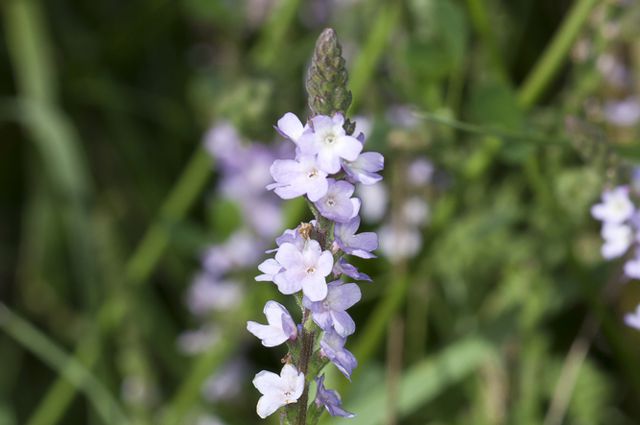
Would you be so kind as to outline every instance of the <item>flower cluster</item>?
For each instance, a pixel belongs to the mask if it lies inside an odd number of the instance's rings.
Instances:
[[[300,421],[301,417],[319,418],[324,408],[333,416],[352,417],[351,413],[343,410],[337,392],[324,388],[324,376],[318,376],[325,365],[330,362],[349,379],[357,363],[352,353],[345,348],[347,337],[355,332],[355,323],[346,311],[362,298],[358,284],[342,281],[343,276],[356,280],[371,280],[349,263],[346,256],[373,258],[378,244],[376,233],[367,232],[359,233],[361,201],[353,196],[356,184],[373,185],[382,179],[379,173],[384,165],[383,155],[373,152],[363,152],[364,136],[361,132],[356,138],[346,132],[344,116],[339,112],[331,116],[317,114],[304,125],[293,113],[287,113],[277,122],[277,131],[295,145],[295,158],[275,160],[270,169],[274,182],[266,187],[285,200],[305,196],[316,219],[285,232],[276,239],[277,248],[266,252],[276,254],[258,266],[262,273],[255,280],[273,282],[282,294],[294,295],[302,311],[302,323],[297,325],[286,307],[275,301],[268,301],[264,308],[267,325],[249,321],[246,328],[270,348],[286,342],[290,348],[280,375],[265,371],[258,373],[253,382],[262,395],[257,406],[257,414],[263,419],[285,405],[296,403],[297,409],[286,409],[286,415]],[[316,399],[307,412],[308,387],[313,381],[317,385]]]
[[[221,340],[224,333],[218,323],[220,317],[226,317],[237,312],[244,296],[245,288],[240,277],[258,262],[269,242],[282,229],[282,201],[272,193],[266,192],[263,187],[272,181],[269,169],[275,158],[288,154],[280,146],[275,150],[259,143],[250,143],[243,139],[234,126],[226,122],[220,122],[213,126],[204,137],[205,148],[215,161],[218,172],[218,182],[215,190],[216,196],[236,205],[243,219],[241,226],[233,231],[225,240],[207,247],[201,257],[202,269],[194,278],[188,291],[186,302],[190,312],[199,320],[199,328],[182,332],[177,343],[183,353],[193,355],[205,352]],[[236,397],[241,393],[241,384],[245,377],[248,362],[237,352],[233,359],[227,362],[206,380],[202,389],[203,397],[211,402],[227,401]],[[203,418],[202,423],[222,423],[217,420]]]
[[[602,256],[608,260],[623,257],[625,258],[623,269],[625,277],[629,279],[640,279],[640,210],[634,202],[640,194],[637,176],[634,176],[634,183],[630,186],[619,186],[612,189],[608,189],[603,192],[601,202],[592,206],[591,215],[602,222],[601,234],[604,241],[601,250]],[[636,311],[625,316],[625,324],[640,330],[640,305]]]
[[[606,189],[602,195],[602,202],[592,206],[591,215],[602,222],[601,234],[604,241],[601,250],[602,256],[609,260],[624,256],[633,248],[633,257],[625,260],[624,269],[625,275],[632,279],[640,279],[640,213],[631,198],[631,189],[627,186],[619,186],[613,189]]]

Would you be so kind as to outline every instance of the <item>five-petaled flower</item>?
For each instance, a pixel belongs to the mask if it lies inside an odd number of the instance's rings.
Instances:
[[[253,380],[253,384],[262,395],[257,404],[257,414],[263,419],[275,412],[279,408],[288,404],[296,403],[302,394],[304,389],[305,378],[303,373],[299,372],[296,367],[290,364],[285,364],[281,371],[280,375],[267,371],[262,371],[257,374]]]
[[[293,294],[301,290],[311,301],[319,301],[325,298],[327,294],[326,277],[331,273],[333,266],[333,257],[330,251],[322,250],[319,243],[314,240],[308,240],[301,250],[292,243],[285,243],[280,246],[276,254],[275,259],[284,269],[274,277],[274,281],[282,294]]]

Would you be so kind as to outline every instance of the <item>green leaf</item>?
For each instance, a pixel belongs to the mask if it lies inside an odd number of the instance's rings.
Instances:
[[[486,341],[475,337],[470,337],[448,347],[438,354],[420,362],[403,373],[400,380],[397,398],[399,417],[405,417],[435,398],[449,387],[461,381],[473,372],[494,354],[492,345]],[[369,387],[368,392],[353,403],[347,405],[347,410],[354,412],[357,416],[349,421],[349,425],[373,425],[385,423],[385,410],[388,405],[388,395],[385,383],[380,382],[375,386]],[[331,424],[343,423],[332,420]]]

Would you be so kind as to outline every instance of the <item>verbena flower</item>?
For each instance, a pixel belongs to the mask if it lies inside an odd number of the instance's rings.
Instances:
[[[315,402],[318,407],[325,407],[331,416],[350,418],[356,417],[355,415],[343,409],[341,399],[338,393],[333,390],[329,390],[324,387],[324,375],[315,378],[317,389]]]
[[[625,315],[624,320],[627,325],[636,329],[640,330],[640,305],[638,305],[633,313],[629,313]]]
[[[273,347],[281,344],[289,340],[295,339],[297,334],[297,328],[291,316],[286,308],[280,304],[274,301],[268,301],[265,305],[263,311],[267,319],[268,325],[264,325],[251,321],[247,322],[247,330],[253,334],[261,340],[263,345],[267,347]]]
[[[355,161],[362,150],[362,143],[354,137],[347,135],[343,127],[344,123],[344,117],[340,112],[331,117],[321,115],[317,115],[311,119],[312,132],[305,132],[298,141],[298,145],[303,153],[317,154],[317,162],[319,167],[324,171],[328,173],[337,173],[341,167],[341,159],[349,161]]]
[[[361,183],[364,185],[372,185],[382,180],[382,176],[378,174],[384,167],[384,158],[380,153],[374,152],[365,152],[360,154],[355,161],[343,161],[342,166],[348,177],[352,183]]]
[[[296,367],[290,364],[285,364],[281,371],[280,375],[267,371],[262,371],[257,374],[253,380],[253,384],[262,395],[257,404],[257,414],[263,419],[274,413],[277,409],[288,404],[295,403],[299,399],[303,392],[305,379],[303,374],[296,369]]]
[[[602,254],[605,259],[611,259],[619,257],[625,254],[631,245],[633,238],[633,229],[628,225],[615,222],[605,222],[602,227],[601,234],[604,240],[604,244],[602,246]]]
[[[367,259],[376,257],[371,252],[378,248],[378,238],[376,234],[372,232],[365,232],[358,234],[355,234],[360,225],[360,217],[353,217],[349,222],[336,224],[334,231],[335,237],[335,242],[338,247],[346,253],[352,255]]]
[[[329,330],[325,332],[320,342],[322,352],[337,368],[341,373],[350,380],[350,377],[353,370],[357,365],[357,361],[353,354],[345,348],[346,338],[339,335],[337,332]]]
[[[315,205],[322,216],[338,223],[344,223],[355,217],[358,213],[360,208],[360,200],[357,198],[352,198],[355,189],[353,185],[345,181],[340,180],[328,179],[329,185],[326,194],[321,198],[315,201]]]
[[[308,240],[301,250],[292,243],[284,243],[278,249],[275,259],[284,269],[273,278],[281,293],[286,294],[293,294],[301,290],[311,301],[318,301],[324,299],[327,293],[326,277],[331,273],[333,266],[333,257],[331,252],[321,249],[320,244],[314,240]]]
[[[326,195],[328,188],[327,173],[319,168],[315,158],[310,155],[304,155],[295,160],[276,160],[273,164],[270,171],[276,183],[268,185],[267,189],[273,189],[277,195],[284,199],[292,199],[306,194],[313,203]]]
[[[314,322],[324,330],[327,331],[335,330],[338,335],[345,337],[355,332],[355,324],[353,320],[346,311],[361,299],[361,292],[357,284],[351,283],[342,284],[342,281],[335,281],[328,284],[328,293],[325,299],[321,301],[311,302],[306,296],[303,300],[303,305],[311,311]]]
[[[635,180],[630,186],[626,185],[604,190],[601,202],[591,208],[591,215],[602,222],[601,235],[603,239],[601,250],[603,258],[610,260],[625,256],[632,247],[635,251],[634,257],[626,259],[623,269],[625,276],[632,279],[640,279],[640,212],[634,204],[634,200],[638,195]]]
[[[602,202],[593,206],[591,210],[593,217],[606,223],[621,223],[631,218],[635,208],[629,197],[629,189],[625,186],[621,186],[611,190],[605,190],[602,195]]]

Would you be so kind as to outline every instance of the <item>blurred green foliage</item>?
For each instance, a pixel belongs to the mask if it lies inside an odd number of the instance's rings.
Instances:
[[[630,311],[640,300],[637,284],[618,285],[619,264],[600,261],[598,230],[588,211],[606,183],[613,183],[622,165],[638,159],[638,127],[621,132],[589,113],[590,101],[622,95],[607,88],[596,62],[609,51],[622,52],[640,82],[639,4],[612,0],[402,0],[157,1],[4,0],[0,5],[2,15],[0,53],[0,339],[0,424],[190,424],[198,414],[211,412],[233,425],[258,422],[253,410],[257,396],[247,377],[240,398],[230,403],[209,403],[201,398],[202,383],[252,340],[244,331],[244,321],[257,317],[265,300],[276,295],[272,288],[256,284],[235,314],[220,320],[225,330],[220,343],[199,357],[186,357],[177,350],[176,338],[194,323],[183,303],[188,282],[199,267],[197,253],[209,243],[224,240],[239,223],[238,208],[214,194],[215,166],[200,146],[204,132],[217,120],[230,120],[249,138],[266,142],[276,139],[272,124],[285,112],[305,113],[304,75],[317,35],[326,25],[336,28],[344,48],[354,98],[350,113],[373,117],[374,129],[368,145],[384,152],[387,162],[386,180],[394,183],[409,158],[425,153],[445,177],[430,195],[432,216],[419,257],[399,265],[381,258],[367,267],[376,284],[364,286],[364,302],[353,310],[358,330],[349,343],[360,361],[352,384],[330,375],[331,386],[340,388],[346,407],[359,415],[352,424],[409,424],[626,425],[640,423],[640,337],[622,324],[621,313]],[[394,128],[385,118],[389,105],[414,105],[419,124],[412,130]],[[251,348],[248,376],[262,367],[275,370],[278,356]],[[123,381],[132,376],[141,379],[148,392],[134,399],[123,397]],[[286,205],[287,224],[294,226],[304,217],[304,203]],[[589,42],[588,60],[577,60],[574,51],[583,39]],[[605,35],[609,23],[619,28],[615,38]],[[252,283],[253,271],[242,278]]]

